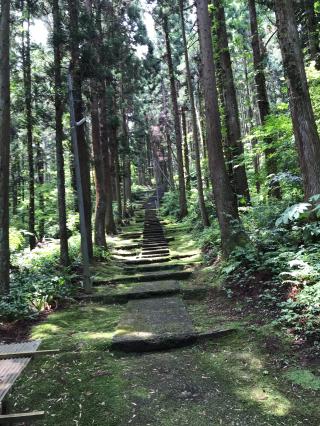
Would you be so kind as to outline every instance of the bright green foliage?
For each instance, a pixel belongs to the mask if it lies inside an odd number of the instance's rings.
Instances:
[[[9,320],[31,318],[35,318],[42,312],[58,306],[59,300],[71,296],[76,291],[76,276],[72,276],[71,269],[64,269],[59,266],[59,248],[57,243],[48,243],[30,252],[27,250],[18,253],[13,258],[14,269],[11,276],[11,283],[10,294],[2,298],[0,302],[0,320]],[[79,241],[76,241],[71,247],[71,255],[74,263],[73,266],[76,266],[79,250]]]
[[[313,373],[308,370],[291,370],[286,373],[286,377],[294,383],[300,386],[305,389],[309,389],[317,391],[320,390],[320,379],[313,374]]]

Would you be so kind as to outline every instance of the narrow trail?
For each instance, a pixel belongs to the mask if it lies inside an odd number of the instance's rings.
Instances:
[[[176,273],[171,271],[179,268],[179,265],[162,263],[151,263],[146,267],[138,267],[139,272],[153,271],[159,273],[151,282],[147,282],[138,288],[140,300],[129,300],[126,311],[118,326],[118,332],[113,340],[113,348],[128,351],[140,351],[160,349],[166,349],[180,345],[191,340],[195,334],[191,319],[181,298],[178,294],[180,290],[179,282],[170,278],[176,278]],[[156,205],[160,194],[156,194],[151,197],[145,205],[145,215],[141,256],[141,260],[170,261],[170,252],[163,228],[157,215]]]
[[[131,351],[140,352],[163,349],[170,349],[194,343],[200,338],[208,337],[213,338],[228,334],[232,329],[211,330],[201,334],[194,329],[191,318],[181,295],[181,287],[179,279],[189,278],[192,274],[191,270],[179,271],[179,263],[170,263],[170,251],[164,229],[157,215],[157,203],[163,194],[163,190],[158,191],[144,204],[145,216],[141,250],[139,257],[142,262],[151,260],[155,262],[165,262],[159,264],[150,262],[147,266],[141,265],[136,266],[136,270],[139,274],[140,281],[145,281],[142,285],[134,285],[137,291],[129,293],[131,297],[137,300],[128,300],[127,309],[118,325],[117,331],[112,344],[112,348],[127,352]],[[152,273],[152,281],[150,275]]]

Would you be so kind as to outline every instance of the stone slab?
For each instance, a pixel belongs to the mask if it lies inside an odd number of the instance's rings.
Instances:
[[[158,297],[168,296],[177,294],[181,292],[180,284],[176,281],[172,280],[166,281],[147,282],[124,289],[117,289],[107,290],[106,292],[93,294],[88,294],[78,297],[78,300],[89,302],[98,302],[106,304],[118,303],[121,304],[126,303],[131,300]]]
[[[189,270],[177,271],[171,270],[173,271],[146,272],[142,274],[129,275],[127,276],[120,276],[109,279],[97,278],[93,283],[94,286],[104,285],[110,283],[125,283],[136,282],[134,283],[143,282],[175,280],[181,280],[189,278],[193,271]]]
[[[127,310],[118,325],[116,334],[113,339],[112,346],[115,349],[119,349],[125,351],[142,351],[156,349],[173,345],[172,347],[182,344],[187,338],[188,342],[193,335],[195,340],[197,335],[194,329],[191,319],[181,298],[175,296],[171,297],[154,298],[130,301],[127,305]]]
[[[183,269],[183,265],[174,264],[158,263],[160,264],[155,263],[154,264],[148,265],[143,265],[127,266],[124,268],[127,273],[134,272],[134,273],[151,272],[169,270],[181,270]]]

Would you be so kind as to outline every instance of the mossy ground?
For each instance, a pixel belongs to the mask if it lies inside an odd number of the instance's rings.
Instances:
[[[29,410],[45,410],[47,414],[41,426],[96,425],[100,426],[151,425],[157,426],[270,425],[319,425],[320,411],[317,369],[307,372],[292,353],[291,343],[278,334],[272,327],[257,325],[251,317],[241,311],[241,304],[222,297],[214,286],[207,300],[187,300],[187,308],[197,331],[203,331],[221,326],[231,326],[236,328],[236,332],[229,336],[181,349],[153,353],[124,355],[110,352],[110,344],[118,323],[126,307],[121,305],[78,304],[52,314],[44,321],[33,328],[31,337],[43,339],[41,348],[60,348],[63,353],[50,357],[44,357],[33,360],[16,384],[8,402],[11,412]],[[180,254],[196,250],[195,244],[179,225],[169,224],[169,229],[176,229],[175,238],[170,248]],[[195,274],[193,281],[195,287],[212,282],[212,270],[204,269]],[[131,284],[122,286],[124,291]],[[189,281],[181,285],[191,286]]]
[[[137,425],[204,425],[318,425],[320,413],[316,390],[305,390],[302,386],[292,385],[279,361],[291,360],[286,346],[271,355],[265,347],[267,333],[251,326],[228,311],[221,311],[219,317],[210,315],[210,303],[190,301],[187,306],[196,328],[200,331],[219,325],[231,325],[237,328],[237,332],[230,336],[187,348],[158,353],[122,355],[108,350],[119,319],[124,311],[124,306],[112,305],[104,306],[92,304],[85,306],[74,306],[64,311],[54,313],[44,322],[34,327],[31,337],[43,339],[42,348],[60,348],[64,352],[56,356],[39,358],[33,361],[16,384],[9,400],[11,411],[42,409],[48,412],[42,426],[61,425]]]

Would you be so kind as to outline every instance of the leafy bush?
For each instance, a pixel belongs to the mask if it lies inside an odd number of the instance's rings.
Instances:
[[[163,198],[162,203],[161,211],[164,216],[170,216],[175,218],[176,220],[179,216],[179,192],[176,190],[165,193]]]
[[[40,312],[47,310],[56,305],[58,300],[72,295],[74,291],[73,280],[71,269],[64,269],[59,266],[59,249],[56,242],[51,242],[37,248],[31,252],[26,250],[17,254],[12,257],[13,267],[13,271],[11,275],[11,280],[10,293],[1,299],[0,304],[0,318],[7,321],[19,319],[32,318],[38,316]],[[79,244],[77,249],[79,253]]]
[[[9,240],[10,250],[11,252],[15,252],[21,249],[22,249],[25,244],[25,239],[22,231],[17,229],[18,228],[11,227],[9,231]]]

